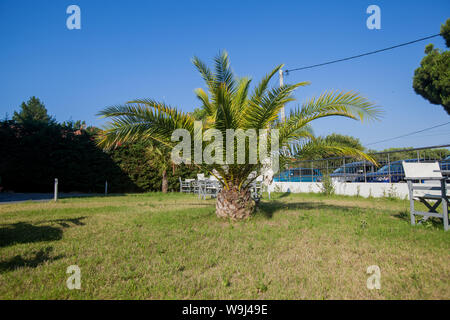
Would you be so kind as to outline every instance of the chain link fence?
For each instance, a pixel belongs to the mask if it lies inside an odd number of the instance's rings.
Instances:
[[[274,182],[320,182],[325,176],[329,176],[333,181],[342,182],[382,182],[389,183],[404,182],[404,174],[402,161],[413,162],[439,162],[441,170],[450,170],[450,144],[417,148],[402,149],[384,152],[377,152],[369,153],[377,162],[379,166],[367,161],[355,160],[354,158],[342,157],[337,157],[324,159],[304,160],[296,162],[283,170],[279,174],[274,177]]]

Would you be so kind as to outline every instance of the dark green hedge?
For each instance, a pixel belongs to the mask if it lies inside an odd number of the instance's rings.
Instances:
[[[160,191],[162,187],[162,175],[157,165],[152,164],[152,160],[147,157],[145,152],[147,147],[146,143],[142,142],[138,142],[127,146],[120,147],[111,152],[111,158],[116,165],[119,166],[122,171],[127,173],[128,176],[139,189],[145,191]],[[179,191],[179,176],[183,179],[194,177],[196,177],[196,171],[194,168],[184,165],[174,166],[176,167],[171,166],[167,169],[168,185],[168,191]]]
[[[4,190],[19,192],[52,192],[54,178],[59,178],[59,191],[64,192],[87,192],[100,193],[104,192],[105,179],[108,181],[109,191],[114,193],[129,192],[157,191],[161,190],[161,179],[159,171],[145,157],[145,143],[138,143],[133,145],[121,147],[109,153],[104,152],[96,146],[94,139],[95,131],[77,130],[53,123],[49,124],[38,123],[18,124],[13,121],[2,121],[0,125],[0,169],[1,185]],[[178,176],[185,178],[196,174],[191,169],[184,166],[175,167],[175,172],[168,170],[169,184],[169,190],[179,191]]]

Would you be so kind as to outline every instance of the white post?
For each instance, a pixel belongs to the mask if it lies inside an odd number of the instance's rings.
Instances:
[[[55,178],[54,183],[54,201],[56,202],[58,198],[58,180],[59,179]]]
[[[284,84],[283,74],[283,70],[281,68],[279,71],[279,78],[280,86],[281,88]],[[284,122],[285,120],[285,110],[284,105],[283,107],[280,111],[280,113],[281,121]]]
[[[106,179],[105,184],[105,195],[107,195],[108,191],[108,183]]]

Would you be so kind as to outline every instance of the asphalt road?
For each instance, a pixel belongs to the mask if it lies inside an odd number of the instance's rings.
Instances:
[[[0,193],[0,204],[13,203],[28,201],[52,201],[54,196],[53,193]],[[71,193],[59,193],[58,198],[82,197],[91,196],[98,196],[99,194],[72,193]]]

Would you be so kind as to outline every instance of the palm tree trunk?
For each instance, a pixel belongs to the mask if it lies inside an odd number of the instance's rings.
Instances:
[[[162,191],[163,193],[167,193],[168,191],[168,181],[167,174],[166,170],[163,170],[162,175]]]
[[[232,186],[228,189],[224,188],[219,192],[217,196],[216,209],[216,216],[223,218],[230,218],[233,220],[241,220],[250,217],[254,209],[255,204],[251,196],[250,190],[246,189],[239,190],[237,186]]]

